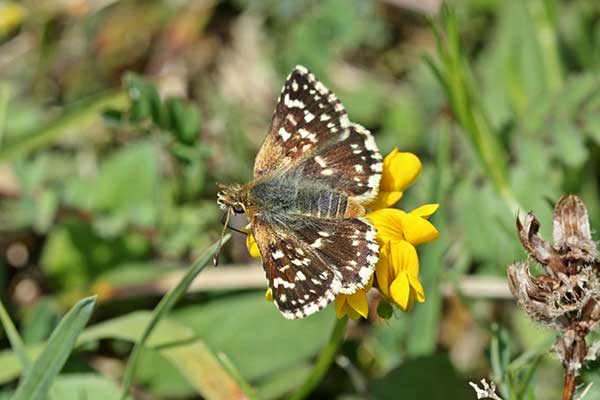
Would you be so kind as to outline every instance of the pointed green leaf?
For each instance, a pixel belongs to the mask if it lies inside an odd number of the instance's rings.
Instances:
[[[78,302],[65,316],[53,332],[44,350],[29,372],[20,383],[14,396],[13,400],[43,400],[48,392],[54,380],[60,372],[76,343],[78,337],[82,331],[89,319],[96,301],[94,297],[88,297]]]

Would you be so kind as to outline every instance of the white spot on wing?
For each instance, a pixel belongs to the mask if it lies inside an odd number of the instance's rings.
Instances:
[[[282,287],[287,288],[293,289],[295,286],[295,284],[287,281],[281,278],[277,277],[273,279],[273,286],[276,288],[280,286],[284,286]]]
[[[272,253],[273,260],[274,259],[280,259],[284,257],[284,253],[280,250],[276,250],[276,251]]]
[[[314,157],[315,162],[317,162],[320,166],[324,168],[327,164],[325,159],[324,158],[320,156],[315,156],[317,157]]]
[[[297,271],[295,278],[295,280],[303,281],[306,280],[306,276],[304,275],[302,271]]]
[[[317,238],[311,245],[311,247],[316,248],[321,248],[323,244],[321,238]]]
[[[284,99],[284,103],[286,107],[291,108],[304,108],[305,106],[304,102],[303,102],[300,100],[296,100],[290,99],[289,95],[290,94],[286,93]]]
[[[308,137],[308,136],[312,133],[307,130],[303,128],[302,128],[298,131],[301,137],[304,138]]]
[[[373,270],[367,267],[362,267],[359,271],[359,277],[361,278],[361,282],[365,282],[369,280],[373,272]]]
[[[291,133],[287,132],[283,127],[281,127],[278,132],[284,142],[288,140],[291,136]]]

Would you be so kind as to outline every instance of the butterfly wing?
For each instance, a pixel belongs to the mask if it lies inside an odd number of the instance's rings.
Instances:
[[[371,134],[359,124],[351,124],[343,107],[337,98],[304,67],[296,67],[287,79],[277,104],[269,132],[255,160],[254,175],[267,186],[269,177],[282,182],[294,182],[294,188],[305,187],[314,188],[313,194],[325,188],[338,193],[343,192],[363,203],[371,201],[377,194],[382,168],[381,156]],[[350,294],[366,286],[373,273],[378,257],[378,248],[375,228],[364,218],[324,218],[272,212],[268,208],[255,215],[251,223],[251,229],[261,253],[263,264],[276,305],[285,317],[291,319],[304,317],[322,309],[341,293]],[[276,196],[271,192],[260,194],[266,198]],[[290,200],[278,192],[282,200]]]
[[[284,215],[260,214],[251,221],[251,229],[260,251],[274,301],[281,313],[288,319],[302,318],[322,309],[334,300],[339,293],[353,293],[357,290],[365,287],[373,273],[378,259],[378,248],[375,228],[365,219],[328,219],[311,217],[295,218]]]
[[[360,125],[352,123],[347,133],[333,145],[320,149],[299,161],[297,165],[292,166],[289,172],[301,177],[307,184],[316,185],[324,185],[338,191],[344,192],[350,196],[354,197],[361,203],[365,204],[375,199],[378,191],[383,166],[382,159],[373,137],[369,131]]]
[[[277,102],[268,134],[255,159],[254,172],[255,178],[259,177],[273,171],[282,169],[319,148],[323,148],[340,138],[344,135],[350,125],[346,112],[337,97],[330,91],[305,68],[301,66],[296,66],[287,79]]]
[[[297,66],[287,79],[277,104],[269,132],[256,158],[254,170],[255,178],[280,169],[317,184],[322,184],[355,197],[361,202],[366,203],[375,198],[380,181],[382,166],[380,153],[370,132],[362,126],[349,122],[346,112],[337,97],[331,92],[304,67]]]

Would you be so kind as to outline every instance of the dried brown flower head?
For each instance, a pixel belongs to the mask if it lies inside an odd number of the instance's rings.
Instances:
[[[530,261],[522,261],[514,263],[508,267],[508,280],[511,291],[518,303],[533,320],[557,330],[560,334],[554,349],[566,370],[565,393],[569,384],[572,395],[576,375],[585,359],[595,359],[598,345],[591,345],[589,352],[584,337],[595,328],[600,320],[600,262],[596,245],[592,238],[587,209],[582,201],[577,196],[569,195],[561,198],[555,207],[553,215],[553,245],[538,236],[540,224],[532,212],[528,213],[522,223],[517,217],[517,229],[520,241],[530,257],[542,266],[546,273],[534,276],[530,273]]]

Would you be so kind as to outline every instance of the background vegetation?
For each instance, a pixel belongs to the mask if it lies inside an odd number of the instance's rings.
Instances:
[[[562,368],[548,352],[554,334],[530,323],[515,306],[505,283],[506,265],[524,257],[513,226],[517,211],[535,210],[549,239],[552,204],[563,194],[576,193],[587,203],[595,232],[600,226],[600,3],[596,0],[464,0],[429,20],[440,9],[437,0],[215,1],[28,0],[24,2],[0,1],[0,286],[2,331],[0,335],[0,398],[9,398],[21,380],[17,396],[50,391],[51,399],[117,399],[129,355],[150,320],[150,311],[219,235],[221,214],[215,202],[216,182],[238,182],[250,179],[253,159],[264,136],[284,77],[296,63],[308,66],[341,98],[353,120],[371,129],[385,154],[395,147],[418,154],[424,163],[422,174],[399,204],[405,210],[429,201],[442,204],[433,221],[441,233],[439,241],[421,247],[421,274],[428,300],[407,314],[396,311],[390,320],[379,320],[374,307],[369,320],[351,324],[339,356],[311,398],[372,398],[474,399],[467,382],[491,376],[503,398],[555,399],[562,388]],[[219,269],[207,268],[148,339],[138,362],[131,394],[132,398],[230,398],[241,390],[259,399],[284,398],[303,382],[336,321],[332,307],[304,321],[286,322],[263,296],[266,284],[261,267],[248,257],[242,235],[234,234],[224,251]],[[600,399],[600,376],[594,364],[582,376],[584,382],[595,382],[585,399]]]

